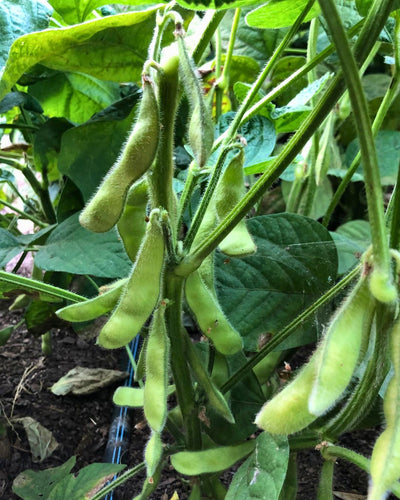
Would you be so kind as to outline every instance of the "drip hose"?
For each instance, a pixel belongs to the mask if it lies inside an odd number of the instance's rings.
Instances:
[[[108,439],[104,455],[103,461],[109,463],[120,464],[123,456],[127,452],[129,443],[129,438],[131,415],[128,407],[116,407],[114,408],[112,420],[109,431]],[[124,386],[132,387],[134,380],[134,368],[124,350],[121,363],[128,373],[128,377],[125,381]],[[138,335],[129,345],[134,359],[137,360],[139,354],[141,341]],[[105,500],[113,500],[113,491],[105,497]],[[113,480],[118,477],[114,476]]]

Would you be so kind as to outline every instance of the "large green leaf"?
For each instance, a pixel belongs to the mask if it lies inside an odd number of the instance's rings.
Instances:
[[[38,252],[35,259],[36,265],[44,270],[70,272],[76,274],[88,274],[100,277],[117,278],[126,276],[130,272],[131,265],[116,231],[114,228],[106,233],[93,233],[80,226],[78,218],[78,214],[74,214],[57,226],[44,245]]]
[[[219,299],[226,314],[234,326],[243,336],[245,349],[255,352],[258,348],[258,338],[263,333],[276,333],[325,292],[335,281],[337,270],[337,252],[329,233],[320,223],[308,218],[289,213],[255,217],[246,222],[258,248],[256,255],[240,259],[230,259],[227,263],[226,256],[216,253],[216,274]],[[285,343],[285,347],[302,344],[312,340],[313,325],[308,325],[306,332],[300,332],[300,339],[289,339],[290,343]]]
[[[258,28],[271,29],[280,28],[292,25],[304,9],[308,1],[309,0],[271,0],[251,12],[246,17],[246,21],[249,26]],[[321,12],[317,1],[310,10],[305,19],[306,22],[317,16]]]
[[[77,123],[81,123],[87,120],[93,115],[109,105],[113,102],[119,99],[119,85],[114,82],[105,82],[91,76],[78,73],[64,72],[66,73],[58,73],[47,79],[40,80],[29,88],[29,93],[37,98],[40,102],[44,110],[45,114],[51,117],[63,117]]]
[[[259,0],[177,0],[176,3],[188,9],[199,10],[211,9],[216,10],[223,10],[231,8],[245,7],[254,4],[259,3]]]
[[[52,69],[85,73],[100,79],[120,82],[140,80],[143,63],[147,58],[147,49],[152,37],[155,20],[155,14],[159,7],[155,6],[147,10],[125,13],[83,23],[69,28],[51,29],[36,33],[27,34],[17,39],[12,45],[9,56],[0,84],[0,99],[4,96],[25,72],[38,63]]]
[[[278,500],[286,474],[289,456],[289,448],[288,441],[286,436],[273,436],[264,432],[257,437],[255,450],[250,455],[235,474],[226,496],[224,500],[251,500],[267,498],[270,500]]]
[[[110,0],[50,0],[50,3],[67,24],[77,24],[87,20],[90,16],[93,10],[99,7],[110,4]],[[117,4],[123,4],[133,6],[137,5],[154,4],[153,0],[119,0]]]
[[[24,247],[14,235],[8,231],[4,229],[0,228],[0,268],[5,266],[11,259],[24,250]]]
[[[33,31],[39,31],[47,28],[49,23],[49,18],[52,11],[44,0],[2,0],[0,4],[0,68],[4,66],[6,62],[11,45],[17,38]]]
[[[95,463],[82,468],[76,478],[70,472],[76,461],[75,457],[71,457],[67,462],[58,467],[41,471],[26,470],[19,475],[14,481],[12,490],[24,500],[82,500],[86,498],[90,498],[89,493],[99,486],[105,483],[107,479],[111,479],[113,475],[124,469],[127,465],[100,463]]]

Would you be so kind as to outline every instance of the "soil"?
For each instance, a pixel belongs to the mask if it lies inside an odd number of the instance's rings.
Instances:
[[[59,445],[52,455],[41,463],[33,463],[25,432],[18,425],[10,429],[6,438],[0,438],[0,499],[11,500],[19,498],[12,491],[12,481],[21,472],[27,469],[40,470],[61,465],[73,455],[78,458],[74,472],[91,463],[103,461],[109,429],[113,414],[112,396],[115,385],[88,396],[57,396],[49,391],[49,387],[68,371],[76,366],[119,369],[119,352],[102,350],[94,345],[94,341],[81,339],[70,329],[52,331],[53,351],[49,357],[43,357],[39,338],[31,337],[22,325],[17,330],[6,345],[0,348],[0,413],[9,419],[31,416],[52,432]],[[319,451],[310,450],[298,454],[298,475],[299,483],[298,500],[315,500],[321,461]],[[351,464],[337,461],[334,487],[335,491],[364,495],[360,497],[340,497],[350,499],[365,498],[368,482],[367,475]],[[141,422],[141,415],[137,413],[133,418],[129,447],[122,461],[131,467],[141,462],[144,445],[148,437],[148,429]],[[177,491],[181,500],[188,497],[187,490],[171,468],[163,474],[156,492],[150,498],[168,500]],[[379,430],[374,429],[343,436],[342,444],[369,456]],[[144,476],[141,474],[114,492],[114,500],[129,500],[139,493]],[[11,324],[17,324],[21,316],[20,312],[9,312],[7,301],[0,301],[0,329]],[[224,481],[227,485],[235,471],[231,470],[224,474]]]

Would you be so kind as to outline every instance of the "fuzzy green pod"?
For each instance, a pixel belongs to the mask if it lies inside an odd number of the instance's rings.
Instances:
[[[151,436],[146,445],[145,452],[144,456],[146,465],[147,473],[147,477],[153,477],[160,462],[162,458],[163,452],[163,447],[161,439],[161,436],[159,432],[152,431]]]
[[[394,374],[388,385],[384,398],[384,412],[386,423],[386,428],[378,438],[375,444],[372,452],[370,474],[371,472],[371,481],[368,498],[370,500],[380,500],[385,497],[386,492],[400,477],[400,318],[397,318],[391,331],[391,357],[394,370]]]
[[[238,444],[207,449],[199,451],[184,451],[171,455],[171,464],[179,473],[191,476],[196,475],[211,473],[222,471],[230,467],[253,451],[255,447],[255,440],[250,440]]]
[[[240,335],[229,322],[222,310],[217,299],[202,279],[198,270],[196,270],[187,277],[185,284],[185,294],[188,305],[194,315],[201,330],[213,343],[215,347],[221,354],[228,355],[234,354],[242,349],[242,340]]]
[[[316,416],[310,413],[308,406],[308,401],[315,375],[318,355],[317,350],[306,365],[302,367],[298,373],[292,381],[285,385],[283,389],[264,405],[256,417],[255,422],[258,427],[272,434],[277,434],[288,435],[299,431],[305,428],[315,420]]]
[[[161,301],[154,313],[153,318],[149,332],[146,350],[146,378],[144,390],[144,413],[147,421],[152,430],[156,432],[161,432],[165,424],[167,416],[168,378],[168,372],[170,344],[166,329],[165,320],[165,311],[166,305],[165,301]]]
[[[358,361],[364,332],[369,333],[369,313],[374,307],[374,301],[371,297],[366,280],[362,278],[341,306],[331,321],[324,337],[317,350],[319,354],[315,378],[309,400],[309,411],[316,416],[322,415],[338,400],[350,382]]]
[[[214,125],[212,119],[211,112],[205,101],[198,73],[196,69],[193,61],[189,55],[183,38],[184,34],[183,29],[177,26],[177,39],[180,63],[179,64],[181,77],[186,95],[189,102],[190,110],[188,137],[190,145],[199,168],[204,167],[210,154],[214,140]]]
[[[164,260],[164,239],[160,219],[160,209],[153,209],[150,215],[144,239],[120,300],[116,308],[109,319],[100,332],[98,339],[98,345],[110,349],[122,347],[127,344],[137,335],[152,312],[158,301],[160,290],[160,284]]]
[[[130,188],[127,196],[125,205],[121,216],[117,224],[118,232],[122,240],[126,252],[132,262],[136,261],[136,257],[146,230],[146,210],[149,198],[147,178],[142,178]]]
[[[223,220],[236,206],[245,194],[244,175],[243,169],[244,161],[244,153],[242,148],[231,160],[222,175],[217,185],[214,196],[216,212],[219,220]],[[220,250],[227,255],[234,257],[241,257],[255,253],[257,248],[246,226],[245,220],[243,218],[219,245]]]
[[[82,322],[92,320],[109,312],[115,307],[119,300],[128,278],[124,278],[116,281],[110,285],[107,285],[107,291],[101,293],[101,289],[99,290],[100,294],[86,301],[72,304],[56,311],[57,316],[65,321],[74,322]]]
[[[382,271],[378,268],[374,268],[370,276],[369,286],[372,294],[377,300],[383,303],[393,303],[397,299],[398,295],[397,289],[388,273]]]
[[[94,195],[82,211],[79,218],[81,225],[92,232],[101,233],[110,230],[118,221],[122,213],[129,188],[136,181],[141,178],[150,167],[156,155],[159,137],[159,115],[157,102],[152,83],[148,77],[143,77],[143,95],[137,120],[123,148],[121,155],[105,177]]]

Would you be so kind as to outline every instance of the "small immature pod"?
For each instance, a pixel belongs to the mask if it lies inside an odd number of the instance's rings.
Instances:
[[[240,152],[234,156],[226,168],[217,185],[215,192],[215,205],[218,218],[222,220],[232,211],[245,194],[244,175],[243,169],[244,159],[244,153],[242,149]],[[257,248],[247,228],[243,218],[232,230],[224,240],[220,243],[219,248],[226,254],[233,257],[241,257],[255,253]]]
[[[198,269],[187,277],[185,285],[185,293],[187,302],[196,319],[201,330],[213,343],[215,347],[221,354],[228,355],[234,354],[242,349],[242,340],[240,335],[231,325],[221,309],[217,299],[209,288],[208,289],[200,275]]]
[[[198,165],[200,168],[204,167],[212,148],[214,140],[214,126],[211,115],[211,111],[209,110],[204,98],[199,76],[193,61],[189,55],[183,38],[184,34],[182,27],[177,27],[176,33],[180,60],[180,68],[184,89],[190,105],[190,114],[188,135],[189,143],[191,147]]]
[[[316,416],[310,413],[308,406],[308,401],[315,375],[318,356],[318,351],[316,351],[307,364],[303,366],[293,380],[286,385],[283,389],[264,405],[256,417],[255,422],[257,426],[272,434],[279,434],[288,435],[299,431],[305,428],[315,420]]]
[[[367,281],[362,277],[351,293],[341,306],[331,321],[324,337],[317,350],[319,354],[315,378],[309,400],[309,411],[316,416],[322,415],[338,400],[350,382],[359,358],[363,335],[369,333],[370,321],[370,315],[374,310],[374,301],[370,294]]]
[[[146,350],[146,378],[144,390],[144,413],[147,421],[152,430],[159,433],[164,427],[167,416],[168,374],[170,344],[166,329],[165,320],[165,311],[166,305],[165,301],[161,301],[159,307],[155,310],[149,332]]]
[[[146,212],[149,196],[147,178],[142,178],[130,188],[122,214],[117,224],[118,231],[124,245],[125,250],[132,262],[136,260],[137,253],[140,247],[144,235],[146,231]]]
[[[145,172],[149,169],[155,157],[157,151],[159,135],[159,115],[157,102],[152,83],[148,77],[143,77],[143,95],[137,120],[132,130],[119,158],[103,180],[94,196],[85,207],[79,218],[81,225],[93,232],[105,232],[111,229],[118,221],[123,210],[128,190],[133,183],[142,177]]]
[[[152,312],[159,298],[161,277],[164,261],[164,242],[163,233],[160,221],[160,209],[153,209],[150,216],[144,239],[118,305],[101,331],[98,338],[98,344],[105,348],[112,349],[122,347],[127,344],[137,335]]]
[[[83,302],[76,303],[65,307],[56,311],[57,316],[65,321],[74,322],[79,322],[90,321],[111,311],[117,304],[127,281],[127,278],[117,280],[117,281],[107,286],[107,291],[100,293],[95,297]]]
[[[369,500],[380,500],[385,497],[387,491],[400,477],[400,318],[398,317],[395,321],[394,325],[390,333],[390,344],[391,356],[394,372],[384,396],[384,411],[386,423],[386,428],[378,438],[373,448],[371,459],[371,482],[368,497]]]

